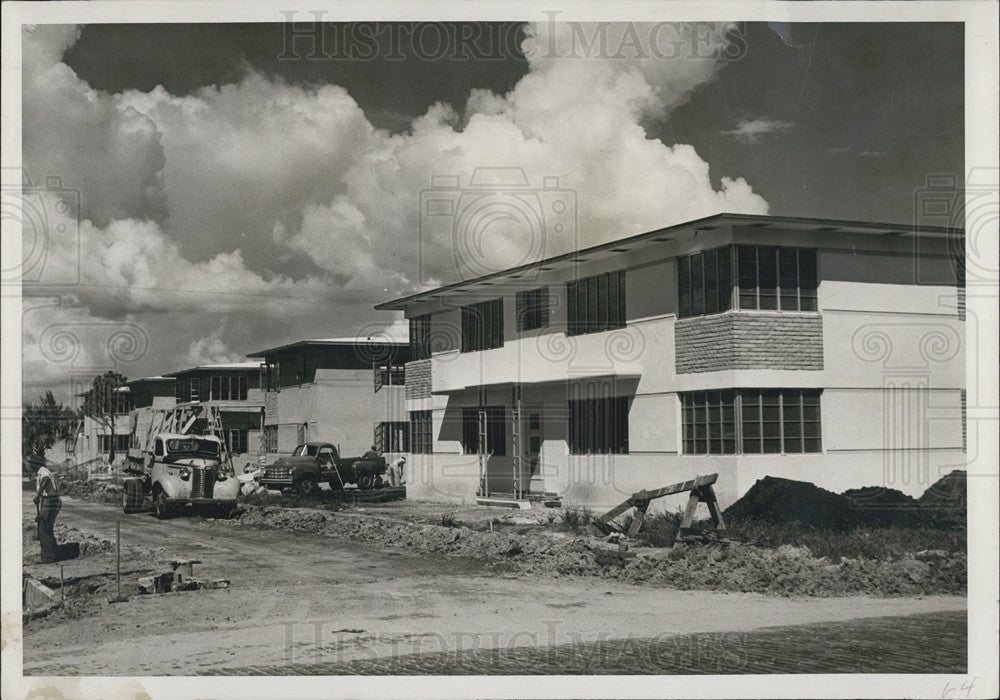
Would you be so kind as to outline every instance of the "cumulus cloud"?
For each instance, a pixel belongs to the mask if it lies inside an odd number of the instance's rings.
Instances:
[[[740,143],[749,144],[756,144],[767,136],[785,133],[793,127],[792,122],[766,118],[757,118],[755,119],[742,119],[738,121],[735,129],[722,131],[723,135],[729,136]]]
[[[65,185],[80,188],[83,205],[65,215],[80,233],[52,243],[46,273],[83,282],[74,289],[79,307],[100,318],[138,318],[150,328],[184,332],[184,317],[199,340],[163,335],[159,353],[188,359],[222,357],[248,349],[239,343],[351,334],[358,328],[395,323],[370,309],[375,302],[466,274],[455,258],[466,229],[431,225],[421,204],[436,175],[449,178],[451,200],[466,196],[476,169],[506,167],[524,175],[517,206],[538,220],[538,231],[525,238],[522,221],[501,217],[489,222],[480,268],[499,268],[720,212],[767,213],[768,205],[744,179],[724,173],[716,189],[707,164],[689,144],[666,144],[647,135],[647,124],[666,117],[720,71],[724,62],[701,55],[698,38],[677,29],[639,25],[573,25],[544,23],[529,30],[524,47],[530,70],[506,95],[475,89],[463,105],[435,104],[402,134],[376,129],[347,91],[336,85],[298,86],[248,70],[240,80],[178,97],[161,88],[110,95],[93,89],[60,60],[79,34],[71,27],[39,27],[25,37],[25,162],[33,178],[62,174]],[[783,122],[753,120],[726,134],[748,140],[791,128]],[[554,188],[572,206],[559,233],[548,210]],[[604,31],[609,53],[581,51],[597,30]],[[720,56],[728,40],[721,28],[713,37]]]
[[[241,362],[246,360],[246,356],[230,349],[222,337],[223,328],[219,327],[208,336],[194,341],[189,346],[185,359],[187,366],[195,366],[231,362]]]

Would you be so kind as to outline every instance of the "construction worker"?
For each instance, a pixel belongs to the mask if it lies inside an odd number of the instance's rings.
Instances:
[[[403,473],[406,460],[405,456],[400,456],[391,462],[388,472],[391,487],[398,487],[405,483],[404,473]]]
[[[53,531],[55,519],[59,512],[62,504],[53,474],[47,467],[41,466],[36,473],[36,494],[33,500],[37,507],[38,538],[40,543],[42,562],[49,563],[59,560],[59,550]]]

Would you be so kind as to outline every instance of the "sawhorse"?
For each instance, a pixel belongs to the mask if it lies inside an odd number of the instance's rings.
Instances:
[[[632,539],[641,528],[651,501],[661,497],[690,491],[690,496],[677,535],[682,538],[687,538],[693,535],[692,523],[698,504],[703,502],[707,505],[716,530],[725,532],[726,528],[713,488],[718,478],[718,474],[711,474],[650,491],[644,490],[632,494],[628,499],[595,520],[595,525],[607,534],[616,529],[610,525],[613,520],[631,508],[636,507],[636,512],[626,535]]]

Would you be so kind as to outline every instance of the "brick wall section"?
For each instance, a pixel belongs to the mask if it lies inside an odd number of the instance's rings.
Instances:
[[[731,312],[708,316],[679,319],[675,326],[676,373],[691,373],[743,369],[823,370],[822,318],[818,315],[797,315],[744,312]]]
[[[276,392],[264,392],[265,425],[271,425],[278,424],[280,421],[278,413],[278,397]]]
[[[406,363],[405,368],[405,399],[418,399],[429,398],[431,395],[431,359],[424,359]]]

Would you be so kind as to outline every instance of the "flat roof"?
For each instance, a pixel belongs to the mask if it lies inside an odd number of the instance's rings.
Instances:
[[[489,285],[491,280],[506,277],[516,279],[519,273],[565,261],[576,262],[586,255],[603,252],[627,252],[619,249],[629,245],[649,241],[656,243],[666,242],[668,234],[679,234],[687,230],[696,231],[709,230],[724,225],[745,225],[761,228],[777,225],[800,230],[810,230],[828,233],[855,233],[898,236],[911,235],[918,231],[923,235],[932,235],[936,237],[964,237],[964,228],[943,227],[798,217],[725,213],[721,213],[611,241],[587,248],[566,253],[470,279],[452,283],[374,305],[375,310],[405,310],[408,304],[424,300],[448,292],[480,284]]]
[[[248,370],[260,368],[260,362],[250,361],[245,362],[206,364],[167,373],[163,376],[171,378],[196,371],[219,370]]]
[[[146,377],[129,380],[125,382],[125,385],[132,385],[141,382],[158,382],[175,381],[175,377],[161,376],[152,376],[150,377]]]
[[[279,352],[306,346],[334,346],[351,347],[366,346],[371,344],[390,345],[401,347],[408,347],[408,340],[386,336],[369,336],[365,337],[349,337],[302,340],[275,347],[248,353],[247,357],[261,357]]]

